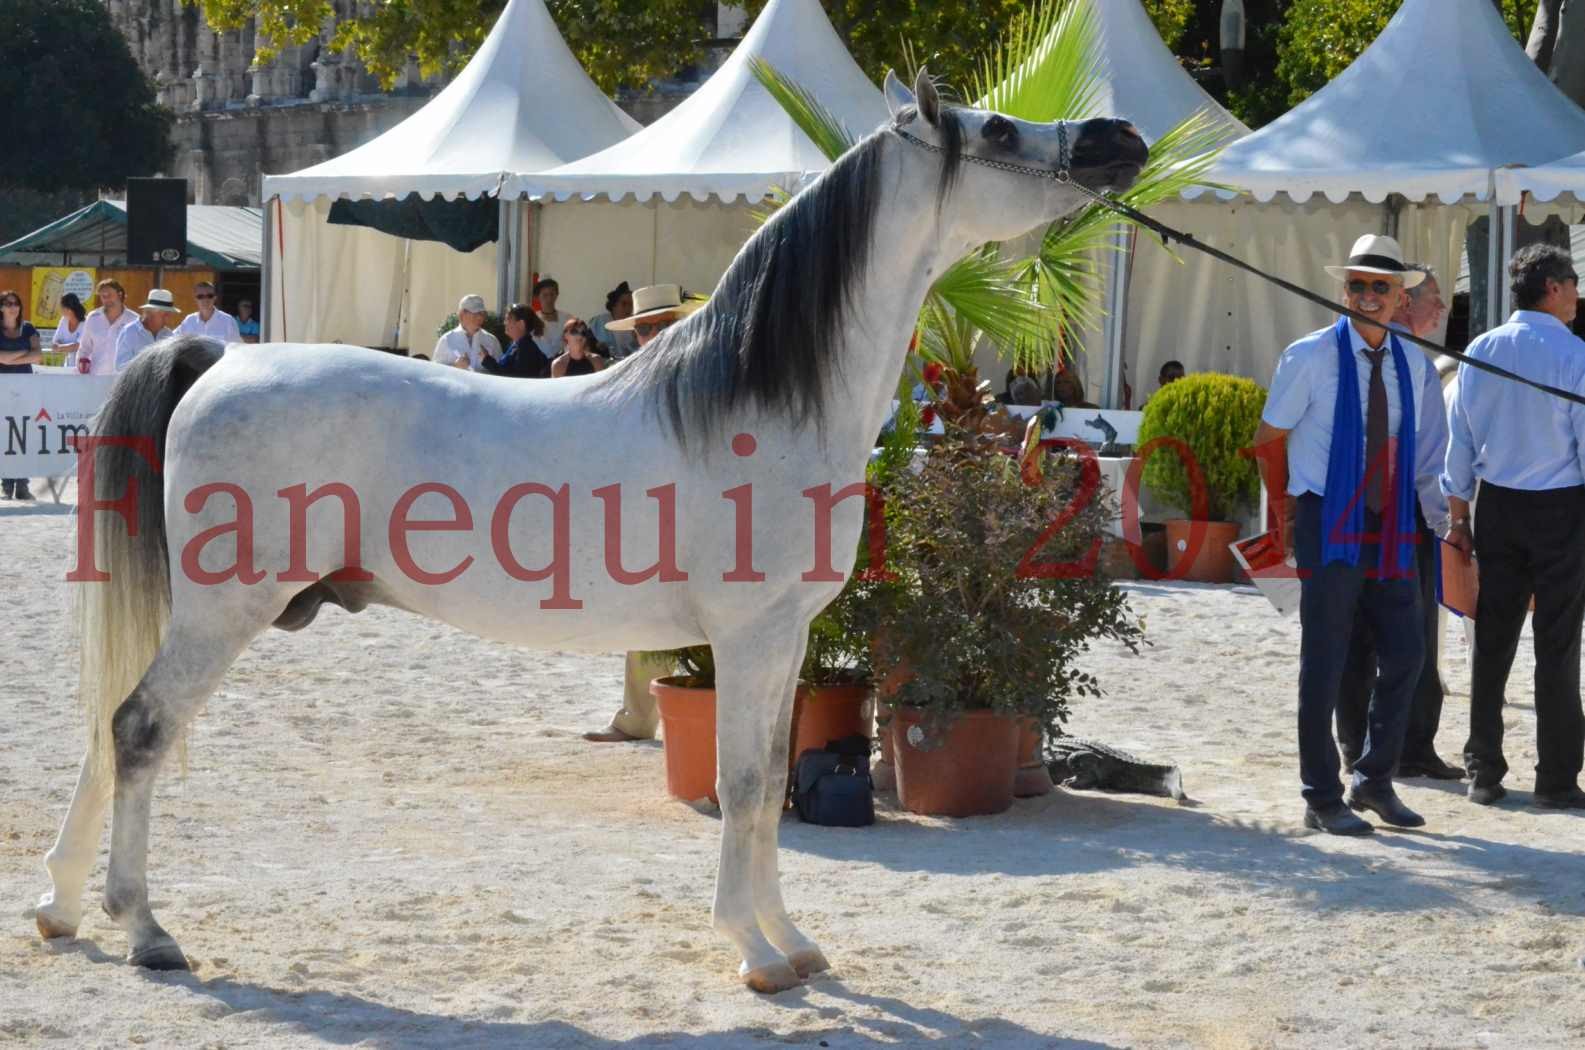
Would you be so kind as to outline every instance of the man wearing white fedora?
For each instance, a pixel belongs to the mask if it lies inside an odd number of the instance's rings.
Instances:
[[[620,742],[653,739],[658,725],[658,713],[655,699],[649,692],[650,680],[675,671],[675,661],[665,654],[657,652],[627,652],[624,671],[624,702],[605,728],[586,732],[584,738],[593,742]],[[640,353],[668,327],[704,305],[704,300],[687,298],[677,284],[664,284],[640,288],[633,292],[634,310],[628,317],[607,321],[605,328],[610,331],[632,331],[636,335]]]
[[[125,369],[138,354],[157,341],[173,336],[175,332],[167,324],[173,318],[181,316],[181,311],[176,307],[172,293],[166,289],[156,288],[149,292],[148,301],[139,308],[139,323],[126,326],[118,334],[115,351],[115,371],[119,372]]]
[[[1422,411],[1440,411],[1441,404],[1424,405],[1428,361],[1387,329],[1406,292],[1425,276],[1405,265],[1399,244],[1389,236],[1360,236],[1345,264],[1325,269],[1343,282],[1343,303],[1378,323],[1358,323],[1346,318],[1296,341],[1283,352],[1273,376],[1255,445],[1280,451],[1259,457],[1269,493],[1283,508],[1283,540],[1295,557],[1301,581],[1301,646],[1298,691],[1298,742],[1306,827],[1342,835],[1368,835],[1374,828],[1349,810],[1372,811],[1388,824],[1414,828],[1425,823],[1397,797],[1391,780],[1403,743],[1412,696],[1424,657],[1416,552],[1416,446]],[[1356,615],[1368,625],[1378,656],[1378,680],[1369,704],[1366,736],[1345,802],[1331,725]]]

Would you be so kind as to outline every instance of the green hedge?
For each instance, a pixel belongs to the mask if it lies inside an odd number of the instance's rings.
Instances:
[[[1267,392],[1252,380],[1228,375],[1203,373],[1188,376],[1159,390],[1146,404],[1138,438],[1139,449],[1159,437],[1177,438],[1186,443],[1202,473],[1206,489],[1209,521],[1229,520],[1253,506],[1260,488],[1256,460],[1239,452],[1253,444]],[[1182,457],[1171,447],[1159,447],[1150,454],[1143,471],[1143,483],[1157,499],[1180,508],[1186,517],[1192,515],[1193,497],[1189,472]]]

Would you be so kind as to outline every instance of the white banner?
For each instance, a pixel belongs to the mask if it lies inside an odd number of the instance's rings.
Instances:
[[[92,376],[52,369],[41,369],[36,364],[34,374],[0,374],[0,476],[24,478],[66,476],[75,472],[77,455],[73,438],[88,434],[92,419],[107,398],[116,377],[112,375]]]

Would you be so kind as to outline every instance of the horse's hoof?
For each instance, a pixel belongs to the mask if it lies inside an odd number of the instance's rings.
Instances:
[[[830,969],[830,964],[819,948],[812,946],[805,949],[794,952],[789,955],[789,963],[801,978],[806,978],[813,974],[823,972]]]
[[[50,913],[42,906],[35,914],[36,925],[41,936],[45,940],[60,938],[73,938],[77,935],[78,926],[77,922],[68,922]]]
[[[131,964],[139,967],[156,971],[190,971],[190,965],[174,940],[164,938],[149,945],[131,952],[127,961]]]
[[[745,984],[754,991],[764,994],[774,994],[797,987],[801,984],[801,977],[791,964],[786,962],[779,962],[749,970],[744,970],[742,974]]]

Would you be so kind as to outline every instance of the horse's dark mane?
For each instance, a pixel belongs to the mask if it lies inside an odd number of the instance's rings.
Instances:
[[[835,346],[851,311],[856,287],[868,270],[880,189],[880,156],[895,127],[913,116],[906,110],[844,154],[810,186],[784,206],[743,246],[705,307],[668,330],[609,374],[611,388],[654,391],[662,421],[680,441],[714,432],[729,414],[750,404],[784,412],[795,423],[823,423],[824,395],[833,371],[843,366]],[[944,201],[956,179],[962,147],[961,127],[955,114],[943,108],[939,125],[946,153],[937,201]]]

